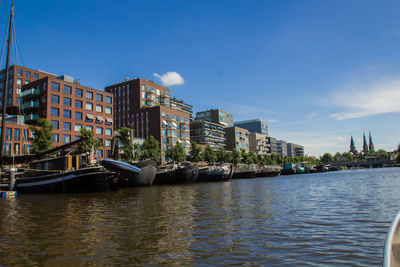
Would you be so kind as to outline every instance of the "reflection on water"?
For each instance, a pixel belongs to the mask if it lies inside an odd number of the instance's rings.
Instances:
[[[332,265],[375,266],[381,263],[384,240],[390,222],[400,208],[400,168],[391,168],[279,177],[235,180],[228,182],[170,186],[159,186],[125,189],[116,192],[66,195],[21,195],[14,199],[0,199],[0,265],[123,265],[132,264],[136,265],[163,264],[181,266],[201,264],[216,265],[246,264],[255,265]]]

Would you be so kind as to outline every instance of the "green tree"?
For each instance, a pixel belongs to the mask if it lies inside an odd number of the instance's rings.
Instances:
[[[233,165],[237,165],[241,160],[241,154],[235,149],[233,149],[232,154],[232,161]]]
[[[225,162],[226,152],[224,148],[220,148],[216,153],[216,161],[219,163],[223,163]]]
[[[389,153],[386,151],[382,149],[380,149],[376,152],[378,155],[379,159],[384,160],[388,160],[389,158]]]
[[[200,146],[198,146],[198,145],[195,141],[191,141],[191,148],[189,158],[191,162],[198,162],[202,161],[202,150]]]
[[[140,145],[136,143],[135,143],[133,148],[134,154],[134,160],[136,161],[140,160],[141,156],[141,152]]]
[[[232,158],[232,152],[228,151],[226,151],[224,161],[226,163],[231,163],[232,161],[233,156]]]
[[[85,139],[84,141],[83,141],[73,149],[72,154],[77,155],[88,153],[90,153],[92,149],[97,149],[97,148],[102,146],[103,145],[101,141],[93,137],[93,132],[90,130],[86,130],[88,129],[81,128],[79,137]]]
[[[397,155],[396,159],[399,163],[400,161],[400,145],[399,143],[397,150]]]
[[[52,142],[52,132],[53,128],[52,124],[49,123],[47,119],[43,118],[39,118],[37,122],[36,126],[34,126],[30,125],[29,127],[32,132],[34,137],[30,140],[32,143],[32,153],[39,153],[45,151],[46,151],[52,148],[51,144]]]
[[[216,159],[216,156],[214,151],[208,144],[207,146],[203,152],[203,156],[204,160],[208,163],[215,163]]]
[[[180,163],[185,161],[186,159],[186,152],[184,147],[178,142],[174,147],[167,150],[166,153],[166,157],[176,162]]]
[[[133,160],[133,155],[134,147],[132,143],[133,135],[133,130],[127,127],[123,127],[121,128],[116,130],[117,134],[116,137],[118,140],[122,145],[123,154],[121,155],[121,159],[124,161],[128,162]]]
[[[148,139],[144,141],[141,155],[141,159],[151,159],[157,162],[161,162],[161,151],[159,141],[157,140],[152,136],[150,136],[149,139]]]
[[[333,157],[330,153],[326,153],[321,157],[321,161],[325,164],[328,164],[332,162],[333,162]]]

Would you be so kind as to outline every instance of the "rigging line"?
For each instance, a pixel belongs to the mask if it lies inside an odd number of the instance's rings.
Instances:
[[[22,66],[25,67],[25,65],[23,57],[21,51],[17,42],[15,26],[15,18],[14,21],[14,38],[15,46],[17,51],[17,55],[19,55],[19,58],[20,56],[22,62]]]
[[[7,24],[7,26],[4,36],[4,42],[1,56],[0,63],[2,65],[0,65],[0,69],[2,68],[1,66],[3,66],[3,63],[4,57],[6,53],[5,50],[6,52],[7,36],[7,30],[9,25],[9,21]]]

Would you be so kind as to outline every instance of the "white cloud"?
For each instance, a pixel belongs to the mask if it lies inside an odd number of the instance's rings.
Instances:
[[[155,76],[160,79],[163,85],[165,86],[182,85],[184,84],[184,80],[182,76],[179,73],[175,72],[167,72],[166,74],[160,75],[156,73],[152,74]]]
[[[396,112],[400,112],[400,78],[395,79],[384,79],[368,84],[353,84],[342,88],[332,95],[331,102],[334,104],[345,108],[346,110],[342,112],[331,114],[331,117],[341,120],[348,119],[365,117],[378,114],[382,114]]]
[[[317,113],[313,112],[315,113],[311,113],[307,115],[306,114],[306,119],[312,119],[316,117],[317,115]]]

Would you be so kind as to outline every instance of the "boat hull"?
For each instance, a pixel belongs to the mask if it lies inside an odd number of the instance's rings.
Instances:
[[[244,171],[234,172],[232,178],[232,179],[236,179],[251,178],[255,178],[257,174],[258,173],[254,170],[250,170],[248,171]]]
[[[142,172],[138,173],[129,175],[123,174],[119,175],[119,186],[122,187],[126,187],[145,186],[152,185],[155,178],[155,177],[157,170],[154,166],[146,166],[141,168]]]
[[[280,170],[271,170],[269,171],[260,171],[257,173],[257,177],[273,177],[278,176],[282,173],[281,172]]]
[[[169,170],[162,170],[158,171],[155,177],[153,184],[174,184],[191,183],[195,182],[198,176],[198,166],[196,165],[189,165],[185,166],[180,166],[180,167]]]
[[[17,178],[16,189],[17,193],[73,193],[96,192],[112,191],[118,189],[118,180],[115,175],[115,173],[102,171],[98,168],[88,168],[77,170],[60,173],[35,176],[19,178]]]
[[[196,181],[197,182],[211,182],[228,181],[232,178],[233,172],[233,167],[231,164],[228,169],[208,170],[209,169],[199,171],[198,177]]]

